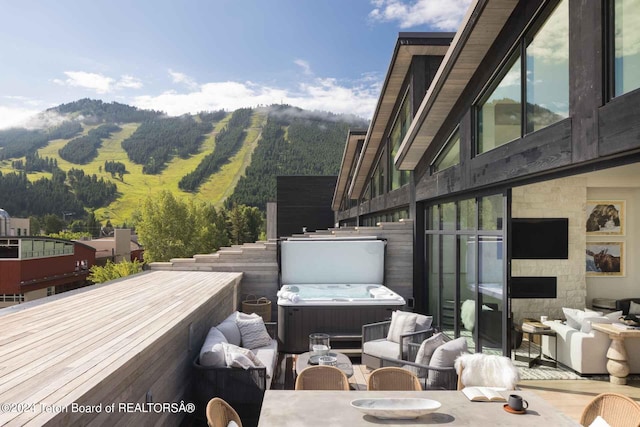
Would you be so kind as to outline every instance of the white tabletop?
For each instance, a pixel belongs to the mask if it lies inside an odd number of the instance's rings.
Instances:
[[[579,424],[560,412],[532,391],[501,392],[506,396],[511,393],[519,394],[530,404],[526,414],[520,415],[507,413],[503,408],[504,402],[471,402],[459,391],[424,391],[418,392],[388,391],[310,391],[266,390],[258,427],[281,427],[294,426],[317,427],[347,426],[351,427],[384,425],[395,426],[444,424],[451,426],[531,426],[541,427],[548,426],[579,426]],[[349,405],[352,400],[366,398],[397,398],[400,397],[415,397],[437,400],[442,404],[442,408],[431,414],[425,415],[413,420],[388,420],[378,419],[362,413]]]

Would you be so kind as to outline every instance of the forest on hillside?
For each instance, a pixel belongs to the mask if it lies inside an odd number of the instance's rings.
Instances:
[[[103,141],[119,130],[122,123],[141,123],[122,145],[134,162],[143,165],[145,174],[161,174],[167,163],[176,156],[187,157],[201,152],[203,140],[228,113],[221,111],[206,112],[178,117],[168,117],[161,112],[142,110],[121,104],[84,99],[47,110],[65,116],[68,120],[59,125],[45,129],[9,129],[0,131],[0,160],[4,169],[0,174],[0,207],[16,217],[72,219],[76,221],[95,222],[93,210],[107,207],[121,196],[116,185],[108,176],[122,180],[127,170],[123,162],[107,159],[103,165],[91,165],[92,171],[98,170],[98,175],[87,173],[82,166],[94,162],[102,147]],[[276,199],[276,175],[334,175],[338,172],[348,129],[366,127],[366,121],[352,117],[321,112],[311,112],[285,105],[274,105],[257,110],[247,108],[236,110],[216,137],[214,150],[205,156],[197,166],[180,180],[180,189],[198,195],[201,185],[228,163],[243,145],[255,114],[266,114],[267,120],[258,131],[262,133],[247,168],[233,172],[241,175],[232,194],[225,202],[225,209],[231,211],[234,206],[252,206],[264,212],[267,202]],[[38,150],[47,146],[51,140],[69,140],[58,152],[61,158],[79,165],[65,172],[58,166],[58,157],[39,156]],[[27,174],[39,174],[37,179],[28,179]]]
[[[201,184],[205,181],[213,174],[219,170],[222,165],[228,162],[230,158],[238,151],[242,144],[246,135],[246,129],[251,125],[252,109],[247,108],[234,111],[227,125],[215,138],[215,150],[204,158],[194,171],[184,176],[180,181],[178,185],[181,190],[191,192],[196,191]]]
[[[98,150],[102,144],[102,140],[110,137],[112,133],[119,131],[122,128],[112,123],[108,123],[100,126],[89,131],[87,135],[76,138],[70,141],[58,152],[61,158],[72,163],[79,164],[86,164],[95,159],[98,155]]]
[[[266,211],[266,202],[276,200],[276,176],[281,175],[315,175],[319,176],[338,175],[348,128],[365,127],[367,123],[360,119],[310,112],[290,107],[272,108],[266,124],[262,131],[262,137],[252,157],[252,161],[245,174],[239,181],[232,195],[225,203],[228,207],[234,203],[258,207],[261,211]]]
[[[139,108],[115,102],[107,103],[100,100],[94,100],[85,98],[80,100],[60,105],[56,107],[48,109],[47,112],[52,112],[60,114],[72,114],[81,122],[86,124],[109,123],[136,123],[154,119],[166,115],[159,111],[137,109]]]
[[[12,128],[4,130],[0,130],[0,160],[16,158],[22,157],[34,153],[39,149],[47,145],[49,141],[57,139],[68,139],[73,137],[82,131],[82,125],[77,122],[67,121],[53,128],[45,129],[36,129]]]
[[[198,152],[206,134],[213,130],[214,121],[218,121],[224,117],[224,113],[212,116],[208,121],[196,120],[194,116],[186,115],[175,117],[158,118],[143,122],[130,137],[122,142],[122,148],[126,151],[129,158],[132,162],[143,165],[143,174],[158,174],[164,169],[169,161],[176,155],[182,158],[186,158]]]

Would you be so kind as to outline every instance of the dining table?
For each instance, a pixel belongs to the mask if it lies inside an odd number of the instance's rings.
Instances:
[[[508,412],[504,401],[495,401],[487,402],[471,401],[460,391],[455,390],[413,391],[364,391],[266,390],[260,414],[258,427],[286,427],[290,426],[321,427],[344,426],[353,427],[382,425],[389,426],[432,425],[465,426],[555,426],[581,426],[576,421],[568,417],[532,391],[521,390],[499,391],[506,399],[511,394],[518,394],[528,402],[528,408],[520,414]],[[357,399],[400,399],[415,398],[435,400],[442,405],[434,412],[412,419],[382,419],[362,412],[350,403]]]

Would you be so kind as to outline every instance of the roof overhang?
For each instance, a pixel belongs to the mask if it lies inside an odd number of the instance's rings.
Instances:
[[[340,204],[347,189],[348,180],[350,171],[353,164],[357,149],[358,141],[362,140],[366,136],[367,130],[349,130],[343,154],[342,161],[334,193],[332,204],[332,210],[337,211],[340,209]]]
[[[471,3],[466,16],[454,38],[450,48],[438,70],[394,160],[396,167],[403,170],[413,170],[421,159],[448,116],[488,51],[493,44],[519,2],[515,0],[476,0]]]
[[[374,162],[386,128],[389,123],[405,79],[413,57],[427,55],[444,56],[449,48],[454,33],[442,33],[420,32],[418,33],[399,33],[395,48],[376,108],[367,133],[362,152],[355,170],[354,178],[348,191],[352,198],[358,198],[366,184],[366,179]]]

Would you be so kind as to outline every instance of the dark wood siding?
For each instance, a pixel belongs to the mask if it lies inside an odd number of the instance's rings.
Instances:
[[[277,181],[277,237],[288,236],[302,232],[303,227],[310,231],[327,229],[334,226],[334,214],[331,207],[337,176],[278,176]]]
[[[599,154],[603,156],[640,148],[640,121],[638,120],[640,109],[640,89],[614,99],[604,106],[600,108],[599,113],[600,138],[599,139]]]

